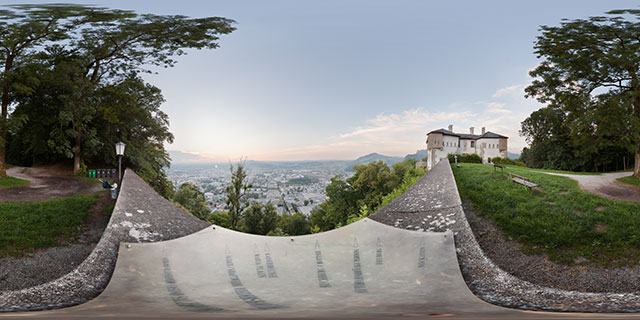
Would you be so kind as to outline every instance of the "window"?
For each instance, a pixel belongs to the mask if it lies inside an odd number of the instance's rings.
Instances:
[[[471,141],[471,148],[475,148],[475,141]]]

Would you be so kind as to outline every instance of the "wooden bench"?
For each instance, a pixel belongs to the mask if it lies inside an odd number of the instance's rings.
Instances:
[[[520,184],[530,189],[538,187],[538,185],[534,183],[530,182],[528,178],[511,173],[508,173],[512,181],[516,183]]]
[[[497,169],[495,168],[500,168],[502,173],[504,173],[504,169],[505,167],[501,165],[495,164],[493,164],[494,170],[494,172],[497,172]]]

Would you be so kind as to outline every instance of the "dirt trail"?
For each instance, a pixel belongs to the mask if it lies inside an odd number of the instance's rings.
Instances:
[[[87,182],[70,176],[71,172],[69,169],[58,166],[44,166],[40,167],[14,167],[7,169],[7,175],[14,177],[30,181],[28,186],[12,188],[6,188],[0,189],[0,202],[5,201],[28,201],[42,201],[62,197],[69,197],[78,194],[89,194],[102,189],[98,182],[94,183]]]
[[[618,182],[615,179],[631,175],[629,172],[607,173],[599,175],[578,175],[543,172],[547,174],[568,177],[577,181],[581,189],[587,192],[594,194],[613,200],[640,202],[640,188]]]

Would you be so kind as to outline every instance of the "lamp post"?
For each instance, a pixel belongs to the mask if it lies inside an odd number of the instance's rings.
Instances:
[[[118,191],[120,190],[122,177],[121,164],[122,156],[124,155],[124,151],[126,146],[123,142],[119,142],[115,144],[116,152],[117,156],[119,157],[119,161],[118,176],[119,176],[118,183]]]

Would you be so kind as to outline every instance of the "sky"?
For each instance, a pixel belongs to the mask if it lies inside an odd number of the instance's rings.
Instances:
[[[176,66],[145,77],[146,81],[160,88],[166,100],[161,109],[170,117],[170,130],[176,138],[166,149],[189,154],[192,161],[283,160],[348,160],[373,152],[387,155],[402,156],[425,148],[426,133],[453,124],[455,132],[467,133],[472,126],[479,132],[481,127],[509,137],[509,152],[520,153],[526,142],[518,133],[521,122],[542,105],[530,98],[525,100],[524,89],[531,81],[528,72],[539,64],[533,46],[541,25],[558,25],[563,18],[574,19],[600,15],[612,9],[638,8],[636,1],[542,1],[443,1],[377,0],[269,1],[260,0],[198,1],[120,1],[97,0],[90,2],[66,1],[146,13],[169,15],[178,14],[193,17],[219,16],[236,20],[236,31],[219,39],[220,48],[213,50],[190,50],[186,56],[178,57]],[[4,4],[27,3],[44,3],[48,1],[8,1]]]

